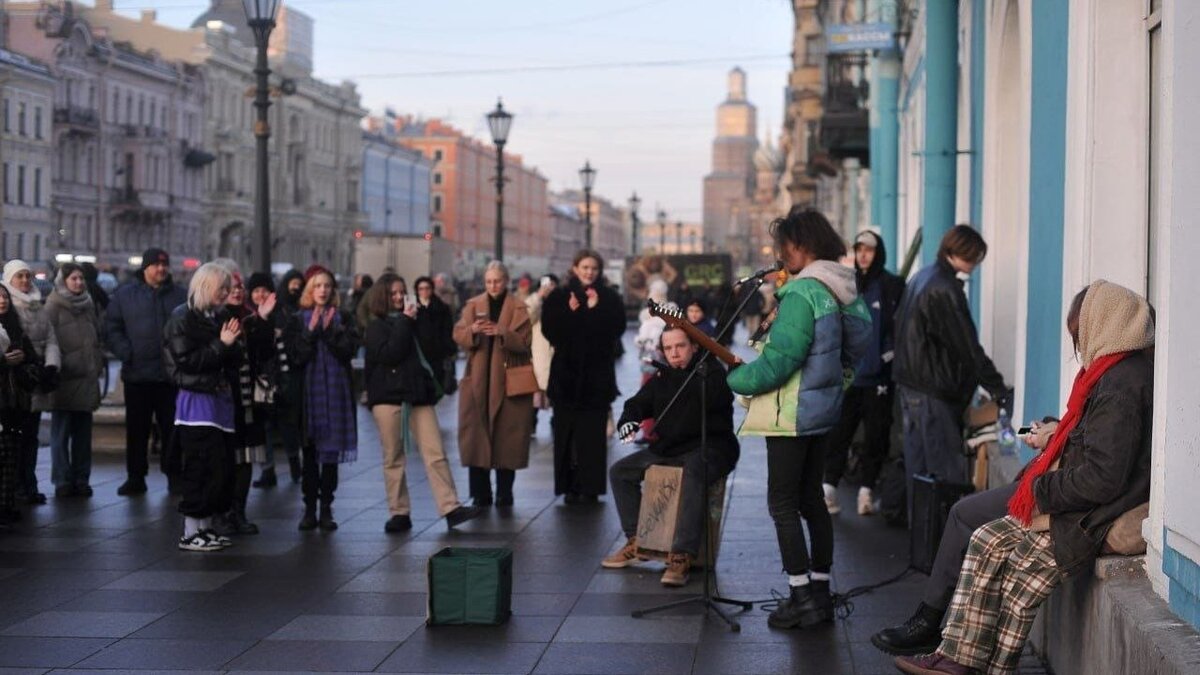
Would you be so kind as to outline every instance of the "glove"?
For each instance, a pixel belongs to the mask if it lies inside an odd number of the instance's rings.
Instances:
[[[629,444],[633,442],[639,429],[639,425],[634,422],[626,422],[620,426],[617,435],[620,441],[625,444]]]

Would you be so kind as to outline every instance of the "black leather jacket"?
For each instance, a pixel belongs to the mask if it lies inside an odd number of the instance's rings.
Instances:
[[[1086,570],[1097,556],[1114,521],[1124,513],[1149,500],[1151,473],[1151,441],[1153,385],[1153,363],[1146,354],[1136,354],[1128,357],[1104,374],[1089,393],[1081,421],[1070,433],[1057,470],[1048,472],[1034,482],[1034,492],[1039,512],[1049,514],[1053,553],[1060,571],[1067,575]]]
[[[181,306],[173,312],[164,329],[163,359],[166,370],[172,384],[181,389],[203,393],[213,393],[230,390],[230,376],[237,371],[245,355],[240,340],[231,345],[225,345],[220,339],[221,326],[231,317],[224,308],[219,309],[210,317],[201,312]]]
[[[377,319],[368,324],[364,337],[365,355],[364,376],[368,405],[386,404],[395,405],[406,403],[419,406],[434,405],[439,400],[433,379],[421,364],[417,349],[417,329],[415,321],[406,316],[401,315]]]
[[[944,260],[939,260],[937,264],[927,267],[914,276],[905,291],[896,314],[893,378],[899,384],[965,408],[977,386],[981,386],[995,397],[1000,398],[1009,394],[1003,378],[980,345],[961,282],[956,277],[953,268]]]

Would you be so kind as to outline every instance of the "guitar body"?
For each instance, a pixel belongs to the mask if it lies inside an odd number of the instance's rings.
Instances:
[[[738,358],[728,349],[718,343],[702,331],[693,325],[680,310],[667,308],[651,300],[647,300],[647,307],[650,315],[661,318],[669,328],[683,330],[698,345],[708,351],[725,364],[731,366],[738,363]]]

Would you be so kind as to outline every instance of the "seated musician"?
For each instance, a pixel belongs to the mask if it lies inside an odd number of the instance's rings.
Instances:
[[[732,393],[725,381],[725,371],[714,359],[707,369],[707,412],[701,413],[701,375],[696,375],[672,407],[648,434],[648,446],[616,462],[610,469],[610,483],[623,530],[628,540],[622,548],[603,560],[602,567],[621,568],[639,563],[636,538],[644,473],[652,464],[683,467],[683,474],[677,523],[667,568],[661,580],[665,586],[682,586],[686,584],[690,567],[699,554],[705,518],[704,467],[700,444],[700,416],[705,413],[707,428],[707,478],[710,485],[722,480],[732,471],[739,457],[739,445],[733,429]],[[661,347],[668,364],[627,401],[618,424],[618,435],[625,444],[633,442],[645,421],[657,418],[681,387],[702,351],[682,329],[668,327],[661,335]]]

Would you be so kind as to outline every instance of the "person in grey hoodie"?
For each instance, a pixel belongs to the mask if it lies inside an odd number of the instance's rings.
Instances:
[[[56,387],[61,360],[61,353],[55,332],[45,308],[41,293],[34,284],[32,270],[24,261],[15,258],[4,265],[2,283],[9,292],[13,306],[44,367],[38,385],[38,392],[50,392]],[[35,470],[39,445],[38,440],[41,412],[48,409],[35,398],[31,411],[26,415],[22,428],[22,448],[19,466],[19,484],[29,504],[46,504],[46,496],[39,491]]]

